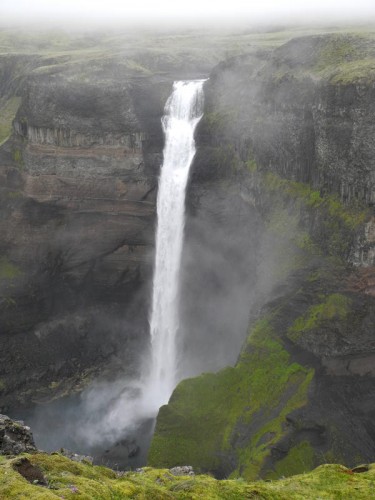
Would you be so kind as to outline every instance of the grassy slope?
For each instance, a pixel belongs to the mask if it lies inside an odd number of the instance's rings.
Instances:
[[[149,463],[154,466],[169,466],[186,461],[203,470],[214,470],[219,467],[219,456],[235,447],[239,464],[234,475],[240,475],[246,478],[255,478],[269,447],[278,441],[283,433],[282,425],[286,415],[306,402],[307,390],[314,372],[290,361],[290,356],[283,348],[268,320],[264,319],[258,322],[249,336],[248,346],[244,350],[235,368],[229,367],[215,374],[204,374],[199,377],[182,382],[175,391],[169,404],[161,408],[156,431],[149,457]],[[260,426],[250,440],[244,443],[235,443],[237,436],[236,426],[250,425],[253,417],[261,412],[265,424]],[[265,440],[260,440],[264,436],[270,436]]]
[[[357,31],[348,29],[346,32],[332,32],[330,38],[326,39],[321,38],[317,43],[313,52],[306,61],[304,57],[298,58],[298,54],[293,61],[294,66],[292,72],[290,67],[286,67],[282,65],[275,71],[274,76],[276,80],[281,78],[286,75],[301,79],[309,77],[314,80],[321,79],[335,85],[343,85],[353,83],[370,83],[374,80],[375,74],[375,39],[374,32],[370,30]],[[298,45],[294,43],[294,47],[298,50]]]
[[[112,470],[83,463],[77,463],[57,454],[49,455],[40,453],[33,455],[26,455],[32,464],[40,467],[48,481],[48,487],[28,483],[13,467],[21,458],[9,459],[0,456],[0,498],[8,498],[45,500],[61,498],[68,499],[80,498],[90,500],[116,500],[129,498],[140,499],[232,499],[258,498],[263,499],[341,499],[346,498],[367,499],[372,497],[375,484],[375,465],[370,466],[368,471],[358,474],[340,465],[329,465],[321,466],[309,473],[277,481],[248,483],[243,480],[228,480],[218,481],[209,476],[174,476],[166,469],[157,469],[145,468],[143,473],[128,472],[120,477]]]
[[[373,38],[375,34],[375,26],[363,27],[353,26],[319,27],[289,27],[261,32],[256,30],[247,32],[232,30],[191,30],[187,32],[174,31],[175,33],[146,31],[142,32],[116,31],[104,31],[70,34],[61,30],[36,30],[8,29],[0,27],[0,55],[9,54],[37,54],[45,59],[45,67],[53,65],[62,67],[76,63],[79,73],[79,65],[88,61],[103,61],[114,57],[131,71],[137,74],[148,74],[156,69],[161,61],[169,61],[172,66],[180,60],[199,63],[205,61],[208,68],[212,67],[218,62],[233,56],[248,53],[259,48],[275,48],[292,39],[301,36],[331,33],[346,33]],[[334,57],[347,55],[340,47],[335,53]],[[341,63],[340,59],[331,62]],[[49,58],[55,58],[54,62]]]
[[[11,133],[12,129],[12,122],[15,116],[20,104],[21,100],[19,97],[13,97],[0,104],[0,146],[8,139]]]

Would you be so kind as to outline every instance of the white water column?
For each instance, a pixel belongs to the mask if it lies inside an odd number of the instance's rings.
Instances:
[[[156,248],[150,328],[152,345],[149,387],[149,395],[159,407],[167,402],[177,382],[177,369],[178,355],[176,351],[176,342],[179,326],[179,300],[181,256],[183,245],[185,214],[185,195],[189,172],[195,153],[194,131],[203,113],[203,85],[205,80],[174,82],[173,91],[165,106],[165,115],[162,120],[165,137],[164,159],[160,174],[157,204],[157,219]]]

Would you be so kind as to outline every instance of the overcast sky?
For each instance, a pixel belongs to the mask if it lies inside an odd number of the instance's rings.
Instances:
[[[66,21],[83,23],[96,22],[100,23],[115,22],[154,22],[177,20],[181,22],[195,20],[209,21],[238,19],[245,22],[302,21],[308,22],[317,20],[330,21],[343,19],[349,21],[361,19],[370,22],[375,22],[375,0],[310,0],[310,2],[301,0],[161,0],[0,0],[0,23],[29,21],[34,23],[39,21],[48,22],[54,22]]]

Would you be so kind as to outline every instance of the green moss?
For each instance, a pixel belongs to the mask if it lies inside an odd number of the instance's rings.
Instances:
[[[314,465],[314,451],[309,442],[303,441],[290,449],[286,457],[276,463],[275,471],[266,474],[268,479],[277,479],[285,475],[285,477],[310,471]]]
[[[151,75],[152,73],[149,69],[145,67],[138,62],[132,59],[128,59],[124,61],[124,62],[127,68],[129,68],[129,69],[145,75]]]
[[[271,228],[275,228],[279,226],[280,234],[284,233],[289,236],[297,247],[311,254],[335,256],[345,260],[350,252],[357,232],[368,216],[368,210],[356,202],[345,206],[336,195],[329,194],[323,195],[318,191],[313,189],[310,185],[285,179],[273,173],[259,174],[259,181],[264,194],[272,199],[269,204],[269,217],[272,223]],[[310,233],[306,233],[300,220],[302,214],[306,214],[309,218],[313,218],[315,222]],[[278,221],[282,220],[285,222],[276,224],[272,220]]]
[[[13,97],[2,103],[0,101],[0,145],[4,143],[9,137],[11,135],[13,118],[14,119],[21,102],[21,98],[17,97]]]
[[[228,117],[224,112],[211,111],[213,112],[208,112],[203,115],[201,122],[201,127],[208,132],[217,134],[225,128],[228,121]]]
[[[48,387],[51,389],[56,389],[61,385],[62,381],[52,381],[49,385]]]
[[[340,66],[335,72],[332,76],[330,80],[332,84],[344,84],[342,85],[353,83],[372,82],[375,78],[375,58],[365,58],[365,59],[353,61]]]
[[[257,165],[256,161],[253,159],[251,159],[246,162],[246,166],[249,171],[249,172],[254,173],[256,172],[258,168]]]
[[[6,386],[5,382],[1,379],[0,380],[0,394],[6,387]]]
[[[326,297],[324,301],[318,304],[311,306],[305,314],[297,318],[288,330],[288,336],[292,341],[297,341],[303,333],[317,328],[326,321],[334,319],[345,320],[350,311],[350,306],[351,302],[349,298],[341,294],[336,293]]]
[[[21,274],[21,272],[19,268],[18,268],[9,261],[7,257],[1,255],[0,260],[0,280],[2,280],[6,279],[11,280],[15,278]]]
[[[331,499],[368,499],[373,497],[375,481],[375,465],[370,466],[369,471],[359,474],[353,474],[350,469],[340,465],[323,465],[311,472],[275,481],[266,481],[248,482],[244,480],[217,480],[206,475],[188,476],[174,476],[166,469],[143,468],[143,473],[126,472],[119,477],[111,470],[86,464],[79,464],[56,454],[49,455],[38,453],[34,455],[24,455],[31,463],[41,468],[48,481],[47,487],[29,483],[13,468],[19,458],[11,459],[0,456],[0,498],[8,499],[15,498],[22,500],[30,499],[35,500],[73,499],[78,498],[85,500],[105,500],[136,499],[165,500],[169,499],[214,500],[241,500],[247,498],[259,498],[267,500],[285,499],[294,500],[326,498]],[[281,470],[294,471],[296,462],[304,463],[309,460],[310,454],[307,443],[301,443],[293,448],[291,455],[294,461],[280,463]]]
[[[374,47],[367,37],[339,36],[331,36],[316,54],[316,63],[313,69],[314,72],[328,79],[334,84],[348,84],[368,82],[373,81],[375,74],[375,56]]]
[[[291,234],[295,233],[298,227],[299,219],[298,214],[292,214],[286,209],[276,210],[271,213],[269,218],[266,224],[267,229],[277,233],[286,234]]]
[[[10,199],[14,199],[21,198],[22,196],[22,192],[20,191],[10,191],[7,193],[7,197]]]
[[[277,191],[289,196],[300,204],[313,208],[321,210],[326,210],[328,214],[331,218],[336,218],[341,222],[349,229],[355,229],[365,221],[367,214],[367,210],[355,204],[349,205],[344,205],[340,200],[337,195],[329,194],[322,196],[320,192],[314,189],[308,184],[288,180],[282,178],[276,174],[272,173],[267,173],[264,177],[263,186],[266,190]]]
[[[199,377],[181,382],[173,394],[169,404],[160,410],[156,431],[150,450],[149,461],[151,465],[171,466],[175,464],[190,463],[203,470],[214,470],[220,466],[220,456],[224,453],[235,453],[238,464],[237,474],[241,474],[246,478],[252,478],[257,476],[264,460],[270,452],[270,444],[277,441],[283,434],[283,421],[289,412],[305,404],[307,391],[313,372],[296,363],[292,363],[288,354],[277,339],[268,319],[257,322],[249,336],[247,344],[236,366],[227,368],[215,374],[204,374]],[[248,437],[242,445],[234,444],[241,436],[243,426],[250,426],[255,413],[264,412],[265,426],[258,428],[252,437]],[[273,433],[272,438],[268,443],[260,443],[260,437],[269,432]]]
[[[23,166],[23,157],[22,153],[20,149],[17,148],[13,150],[13,159],[19,166]]]
[[[319,72],[324,71],[329,67],[333,65],[340,65],[345,63],[349,60],[360,57],[360,51],[357,44],[358,39],[350,37],[337,35],[339,36],[332,36],[326,39],[320,49],[317,53],[316,56],[317,61],[314,69]]]

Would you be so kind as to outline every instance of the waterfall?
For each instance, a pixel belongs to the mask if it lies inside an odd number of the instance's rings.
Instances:
[[[145,421],[154,419],[161,405],[166,404],[180,378],[177,371],[178,355],[176,347],[179,325],[179,285],[181,256],[183,247],[185,194],[191,164],[195,154],[194,131],[202,115],[203,107],[203,84],[205,80],[175,81],[172,93],[165,106],[165,115],[162,121],[165,134],[164,158],[160,177],[157,204],[157,216],[156,247],[153,286],[152,306],[150,315],[151,355],[145,362],[140,379],[118,380],[94,384],[81,395],[84,419],[79,427],[79,438],[93,446],[101,442],[113,443],[117,439],[127,437],[133,438],[150,439],[151,435],[145,438],[143,430],[137,430]],[[146,453],[148,444],[143,444],[144,449],[142,453]],[[145,460],[144,454],[140,457]]]
[[[165,137],[164,159],[160,174],[157,207],[156,251],[153,284],[152,306],[150,322],[151,341],[150,396],[158,406],[167,402],[178,380],[176,342],[179,326],[179,290],[181,257],[183,244],[185,209],[185,195],[189,172],[195,153],[194,131],[202,115],[203,107],[203,84],[205,80],[196,80],[192,81],[179,81],[174,83],[173,91],[165,106],[165,115],[162,120]]]

